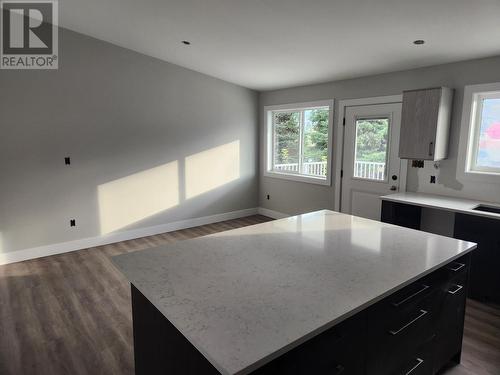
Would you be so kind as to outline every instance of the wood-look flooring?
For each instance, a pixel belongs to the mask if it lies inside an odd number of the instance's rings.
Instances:
[[[110,256],[136,251],[163,244],[268,221],[267,217],[255,215],[245,218],[227,221],[94,248],[12,264],[0,267],[0,375],[41,374],[45,375],[78,374],[92,375],[105,374],[133,375],[134,371],[132,340],[132,329],[129,282],[111,265]],[[468,301],[462,364],[446,371],[445,375],[500,375],[500,309],[484,305],[474,301]]]
[[[473,300],[467,300],[463,342],[461,364],[444,371],[444,375],[500,375],[500,307],[487,305]]]

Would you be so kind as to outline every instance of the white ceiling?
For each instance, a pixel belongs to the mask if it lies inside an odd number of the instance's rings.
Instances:
[[[260,90],[267,90],[362,76],[500,54],[500,0],[60,0],[60,23],[63,27],[250,88]],[[423,39],[428,42],[421,47],[411,44],[414,39]],[[182,45],[181,40],[191,40],[192,46]]]

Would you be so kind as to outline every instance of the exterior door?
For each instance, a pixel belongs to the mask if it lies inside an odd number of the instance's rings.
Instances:
[[[341,202],[341,212],[372,219],[380,220],[381,208],[380,196],[385,195],[399,191],[402,174],[406,182],[406,162],[402,163],[398,156],[401,114],[401,103],[386,104],[346,107],[345,112],[344,147],[343,156]]]

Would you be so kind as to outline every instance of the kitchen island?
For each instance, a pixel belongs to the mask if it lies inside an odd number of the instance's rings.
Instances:
[[[115,264],[131,282],[136,374],[308,374],[313,373],[344,374],[433,374],[450,360],[459,361],[460,357],[470,252],[476,244],[330,211],[323,210],[119,256],[112,258]]]

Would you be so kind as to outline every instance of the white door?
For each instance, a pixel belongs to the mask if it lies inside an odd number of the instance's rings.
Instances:
[[[406,162],[402,163],[398,156],[398,149],[400,133],[401,109],[401,103],[392,103],[361,106],[346,107],[345,112],[344,145],[342,175],[341,206],[341,212],[372,219],[380,220],[381,206],[380,196],[385,195],[399,191],[402,175],[405,184],[406,178]]]

